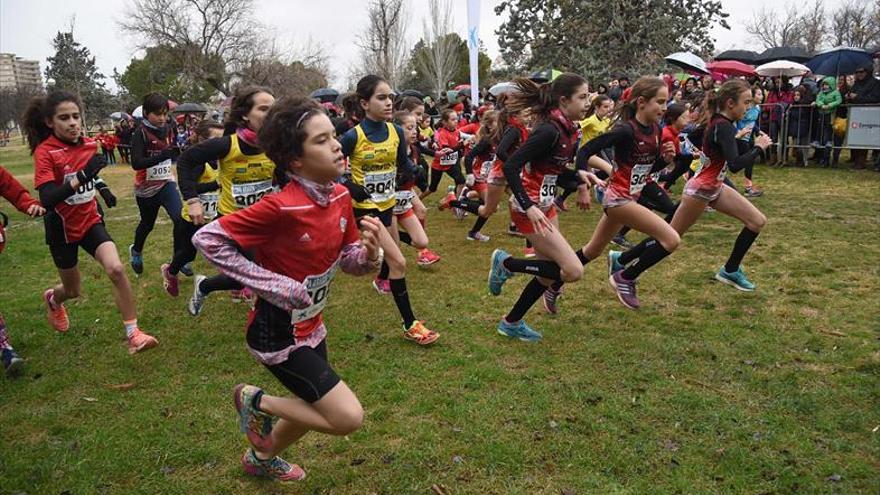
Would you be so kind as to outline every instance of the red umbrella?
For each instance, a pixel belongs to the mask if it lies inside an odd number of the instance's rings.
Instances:
[[[468,84],[461,84],[456,86],[452,89],[455,91],[469,90],[471,86]]]
[[[756,74],[754,67],[745,63],[733,60],[726,60],[724,61],[716,61],[707,64],[707,68],[711,71],[730,76],[755,76]]]

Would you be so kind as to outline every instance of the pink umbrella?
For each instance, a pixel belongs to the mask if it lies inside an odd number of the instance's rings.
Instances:
[[[715,72],[729,76],[756,76],[755,68],[753,66],[734,60],[726,60],[724,61],[717,61],[707,64],[707,67],[710,71]]]

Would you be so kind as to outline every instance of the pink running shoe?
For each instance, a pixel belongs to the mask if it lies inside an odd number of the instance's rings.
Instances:
[[[177,276],[172,275],[169,270],[170,265],[167,263],[161,265],[161,272],[163,279],[163,283],[165,291],[172,297],[178,297],[179,293],[179,287],[178,280]]]
[[[390,280],[386,279],[381,279],[377,277],[372,283],[375,290],[381,295],[387,295],[391,293]]]
[[[305,479],[306,475],[305,471],[299,466],[295,464],[291,464],[277,456],[271,459],[265,461],[257,459],[252,449],[248,449],[242,458],[241,462],[245,472],[249,475],[259,477],[268,478],[275,481],[286,482],[299,481]]]
[[[418,252],[417,264],[422,267],[428,266],[433,264],[441,260],[441,257],[429,249],[426,248]],[[389,290],[390,288],[390,282],[389,284]]]

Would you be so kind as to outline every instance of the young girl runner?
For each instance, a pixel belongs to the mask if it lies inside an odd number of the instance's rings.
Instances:
[[[70,325],[64,301],[81,295],[81,276],[77,267],[79,247],[84,250],[101,264],[113,284],[115,303],[121,314],[128,343],[129,353],[133,354],[159,345],[157,340],[139,329],[134,295],[114,243],[106,230],[95,197],[95,179],[106,164],[102,157],[96,156],[97,146],[95,141],[81,136],[81,121],[82,105],[75,95],[62,91],[54,91],[47,96],[33,99],[25,114],[25,129],[35,165],[34,181],[42,204],[49,212],[44,218],[46,241],[61,279],[60,284],[45,291],[43,295],[50,323],[58,332],[66,332]]]
[[[517,272],[535,276],[526,286],[512,310],[499,322],[498,330],[500,334],[526,341],[537,341],[543,336],[528,326],[522,318],[553,282],[574,282],[582,276],[583,266],[560,231],[554,204],[556,186],[562,174],[575,175],[566,165],[573,160],[577,144],[577,127],[574,122],[582,118],[587,105],[588,89],[586,81],[579,75],[564,72],[552,82],[539,85],[525,78],[516,79],[515,83],[519,91],[507,98],[506,107],[512,113],[530,110],[536,119],[536,124],[525,143],[504,163],[504,173],[513,195],[510,202],[510,214],[518,228],[534,246],[536,254],[535,259],[516,259],[499,248],[493,252],[488,280],[489,293],[498,296],[505,281]],[[589,183],[579,185],[578,203],[585,207],[589,205]],[[600,182],[593,174],[586,174],[595,183]]]
[[[221,188],[217,208],[217,215],[228,215],[251,206],[273,190],[273,174],[275,166],[262,150],[257,141],[257,133],[275,100],[269,89],[251,86],[237,89],[225,125],[225,134],[222,138],[209,140],[190,148],[179,157],[177,168],[187,185],[182,191],[193,226],[207,223],[206,213],[196,188],[190,186],[196,184],[204,168],[204,164],[214,161],[218,162],[218,182]],[[198,316],[207,297],[211,292],[223,290],[237,291],[242,289],[242,285],[226,275],[222,274],[211,277],[195,276],[193,294],[187,307],[191,315]]]
[[[492,141],[491,137],[495,132],[498,125],[498,111],[490,110],[482,114],[480,127],[475,138],[477,142],[465,156],[464,163],[467,174],[467,186],[463,193],[469,189],[468,195],[461,199],[450,202],[451,206],[458,209],[475,213],[479,212],[479,206],[486,203],[488,194],[488,185],[487,180],[495,158],[495,146]],[[466,239],[487,242],[491,239],[480,232],[485,221],[480,222],[478,217],[479,230],[471,229],[467,235]]]
[[[583,146],[590,140],[607,131],[611,124],[611,120],[609,116],[613,110],[614,106],[614,102],[611,98],[604,94],[599,94],[592,99],[586,113],[586,118],[580,122],[581,136],[579,143],[579,147]],[[564,211],[569,210],[565,206],[565,202],[570,195],[576,191],[576,188],[567,188],[563,192],[556,200],[556,205],[559,210]],[[601,178],[608,178],[601,175],[603,174],[597,174]]]
[[[182,206],[179,192],[172,172],[174,160],[178,157],[180,150],[174,143],[174,133],[171,126],[166,121],[169,106],[167,98],[157,92],[145,95],[143,102],[143,119],[140,126],[132,135],[132,155],[131,166],[136,171],[134,192],[140,216],[140,221],[135,230],[134,243],[129,246],[130,262],[133,271],[137,274],[143,273],[143,258],[142,254],[147,237],[154,227],[160,206],[163,207],[176,228],[180,220],[180,214]],[[178,247],[175,243],[173,251],[177,251]]]
[[[658,124],[666,109],[668,90],[666,84],[657,77],[642,77],[632,86],[629,98],[622,103],[614,126],[607,132],[588,142],[578,153],[577,168],[583,171],[586,167],[586,158],[594,157],[603,149],[613,146],[615,165],[603,197],[604,214],[600,219],[588,244],[579,251],[579,256],[584,263],[597,258],[622,226],[627,225],[658,240],[651,247],[636,264],[624,270],[612,271],[608,280],[616,290],[619,299],[627,308],[636,309],[640,306],[635,291],[635,280],[644,270],[660,261],[676,249],[680,241],[679,236],[665,221],[637,202],[650,175],[663,169],[673,158],[675,153],[673,143],[661,144],[661,131]],[[559,293],[558,284],[545,293],[545,306],[552,313]]]
[[[171,262],[162,265],[161,270],[165,291],[173,297],[177,297],[179,293],[179,283],[177,275],[186,264],[190,263],[195,259],[196,251],[191,240],[195,232],[201,228],[202,224],[195,224],[189,214],[189,208],[183,208],[181,214],[181,221],[177,222],[174,229],[174,244],[177,248]],[[218,174],[217,170],[218,164],[214,161],[203,165],[200,172],[198,167],[187,168],[185,174],[179,174],[180,189],[190,192],[195,191],[200,204],[204,221],[209,222],[217,216],[219,197],[219,185],[217,181]],[[192,145],[196,145],[210,139],[223,137],[223,124],[207,119],[199,122],[194,133]],[[189,174],[198,174],[198,178],[194,183]]]
[[[6,169],[0,166],[0,196],[6,199],[21,212],[34,218],[44,215],[46,211],[28,192]],[[0,314],[0,360],[3,364],[7,376],[12,377],[17,376],[21,373],[24,361],[16,352],[10,343],[7,327],[2,314]],[[5,228],[9,219],[0,211],[0,254],[4,250],[6,242]]]
[[[373,282],[374,288],[381,294],[391,293],[403,320],[405,338],[422,345],[431,344],[439,338],[439,334],[427,328],[413,313],[405,278],[406,262],[399,248],[386,229],[392,225],[393,208],[396,204],[395,181],[398,169],[415,172],[415,165],[410,161],[406,139],[401,128],[390,122],[392,115],[392,93],[390,85],[378,75],[368,75],[359,80],[356,90],[363,115],[358,125],[344,134],[340,140],[343,154],[349,159],[351,177],[347,185],[352,193],[355,217],[373,216],[379,218],[383,226],[380,232],[381,245],[384,250],[384,260],[379,275]]]
[[[234,401],[241,427],[251,444],[240,461],[246,473],[279,481],[291,481],[305,479],[305,470],[280,458],[279,454],[310,431],[344,436],[358,429],[363,421],[363,409],[357,397],[339,377],[328,361],[325,325],[322,314],[336,269],[359,276],[377,269],[381,257],[377,239],[382,227],[377,218],[365,217],[360,220],[360,236],[347,189],[333,181],[344,171],[343,155],[332,124],[324,109],[309,99],[283,100],[273,107],[259,133],[259,140],[269,157],[277,164],[276,181],[284,187],[252,206],[219,219],[197,232],[192,240],[205,257],[229,276],[252,288],[259,297],[246,329],[247,349],[292,393],[294,397],[271,396],[256,386],[241,384],[234,388]],[[254,262],[241,251],[251,250]]]
[[[742,118],[735,123],[737,143],[742,151],[747,151],[753,147],[752,142],[753,138],[757,133],[758,120],[762,111],[760,106],[763,102],[764,94],[762,87],[757,86],[752,89],[752,103]],[[752,181],[753,173],[753,165],[744,168],[745,186],[745,196],[750,197],[758,197],[763,195],[763,191],[754,186]]]
[[[430,172],[430,183],[427,191],[423,191],[420,196],[422,200],[436,191],[444,173],[448,174],[455,182],[455,195],[451,197],[446,197],[440,205],[441,209],[448,209],[448,202],[455,199],[465,185],[465,179],[460,168],[459,161],[464,145],[460,132],[457,128],[458,122],[458,115],[453,109],[445,109],[441,114],[440,126],[434,133],[434,144],[436,149]]]
[[[753,291],[756,287],[746,276],[741,266],[744,256],[766,223],[766,218],[753,204],[724,182],[728,169],[741,169],[755,162],[771,144],[770,138],[762,132],[756,138],[754,147],[742,154],[738,150],[735,136],[736,131],[733,123],[743,117],[750,103],[751,92],[747,84],[740,80],[731,80],[724,83],[717,92],[708,93],[705,101],[703,121],[708,125],[702,133],[702,150],[706,160],[694,176],[687,182],[680,204],[670,224],[680,235],[684,235],[705,211],[707,205],[722,213],[742,221],[744,226],[736,240],[731,254],[724,266],[715,274],[716,279],[744,291]],[[647,239],[634,248],[616,257],[609,256],[611,270],[616,270],[638,258],[640,264],[644,258],[657,255],[659,244],[651,239]]]

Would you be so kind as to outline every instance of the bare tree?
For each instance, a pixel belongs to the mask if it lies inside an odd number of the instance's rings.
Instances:
[[[438,96],[446,89],[448,82],[458,70],[460,63],[458,48],[458,37],[448,35],[453,34],[452,23],[452,8],[450,0],[429,0],[429,15],[423,22],[424,41],[426,48],[414,63],[421,73],[426,74],[432,87]]]
[[[316,89],[326,86],[328,77],[328,63],[329,57],[324,46],[316,43],[310,38],[301,46],[282,44],[277,37],[271,37],[271,41],[255,50],[250,62],[239,70],[232,82],[238,84],[254,84],[271,88],[277,97],[286,96],[306,96]]]
[[[373,0],[369,7],[368,14],[368,24],[362,37],[362,41],[358,42],[363,59],[361,71],[365,72],[374,73],[386,79],[395,87],[404,77],[407,51],[406,34],[407,14],[402,0]]]
[[[789,5],[783,15],[765,8],[753,14],[752,20],[746,23],[745,27],[747,32],[758,40],[764,48],[770,48],[778,46],[801,46],[801,22],[800,15],[796,7]]]
[[[848,0],[834,12],[831,23],[831,32],[835,46],[844,45],[858,47],[866,47],[870,44],[875,44],[880,37],[880,0],[875,0],[871,6],[858,1]]]
[[[228,94],[231,75],[250,62],[254,47],[262,46],[262,27],[251,17],[255,7],[253,0],[132,0],[128,7],[123,21],[119,22],[119,28],[138,39],[138,48],[143,49],[152,46],[164,46],[173,48],[184,64],[184,70],[196,78],[207,82],[222,93]]]
[[[813,53],[819,50],[827,41],[828,25],[824,6],[822,0],[816,0],[811,7],[805,8],[799,18],[799,28],[802,46],[808,53]]]

